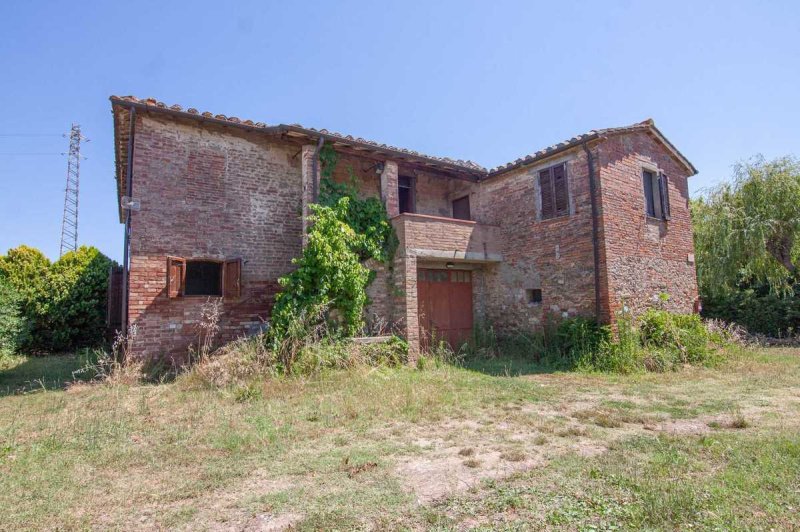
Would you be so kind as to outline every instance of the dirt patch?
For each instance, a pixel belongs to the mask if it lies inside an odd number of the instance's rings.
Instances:
[[[414,493],[418,501],[423,504],[453,493],[467,490],[478,486],[483,479],[500,478],[546,463],[542,455],[532,455],[520,461],[511,461],[503,459],[499,451],[476,453],[466,460],[458,454],[458,449],[454,447],[440,451],[428,456],[404,460],[398,465],[396,470],[406,487]]]

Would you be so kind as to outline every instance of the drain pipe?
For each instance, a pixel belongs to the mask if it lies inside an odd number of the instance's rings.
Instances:
[[[129,287],[129,254],[131,226],[131,208],[126,209],[124,236],[123,275],[122,282],[122,316],[121,323],[123,330],[123,334],[127,335],[129,314],[128,311]],[[134,141],[136,112],[135,107],[130,106],[130,127],[128,143],[126,174],[126,194],[128,198],[132,198],[133,184],[133,171]]]
[[[595,307],[595,319],[599,324],[601,320],[601,311],[600,298],[601,294],[600,279],[600,261],[598,215],[599,217],[599,210],[597,196],[598,189],[596,179],[593,156],[585,141],[581,144],[587,156],[590,189],[592,220],[592,233],[594,273]]]
[[[322,148],[324,144],[324,137],[320,136],[318,140],[317,146],[314,155],[312,163],[312,180],[313,184],[312,191],[312,197],[313,203],[317,203],[319,195],[319,182],[318,175],[319,155]]]

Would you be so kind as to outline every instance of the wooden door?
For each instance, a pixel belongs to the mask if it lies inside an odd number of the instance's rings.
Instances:
[[[449,270],[419,269],[418,274],[418,302],[421,342],[424,348],[429,346],[431,339],[447,341],[455,351],[471,336],[473,326],[472,285],[471,272],[464,270]]]

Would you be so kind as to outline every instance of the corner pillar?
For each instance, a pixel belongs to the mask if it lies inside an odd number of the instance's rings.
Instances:
[[[381,198],[386,209],[388,217],[391,219],[399,214],[398,179],[398,166],[396,162],[392,161],[385,161],[383,169],[380,176]]]
[[[308,222],[308,216],[310,213],[309,205],[314,202],[313,196],[315,187],[315,183],[319,183],[320,175],[320,165],[316,165],[318,170],[314,176],[314,159],[317,148],[314,144],[309,145],[303,145],[301,151],[301,173],[302,195],[302,239],[304,248],[307,242]]]
[[[395,302],[395,323],[403,332],[409,348],[409,362],[415,363],[420,353],[420,333],[418,307],[417,276],[417,259],[413,256],[397,256],[394,261],[394,279],[396,291]]]

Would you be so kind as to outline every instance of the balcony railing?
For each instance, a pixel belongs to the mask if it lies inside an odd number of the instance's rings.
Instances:
[[[392,223],[397,233],[401,249],[405,254],[424,258],[459,261],[482,262],[502,262],[500,234],[499,227],[473,221],[418,214],[405,213],[392,218]]]

